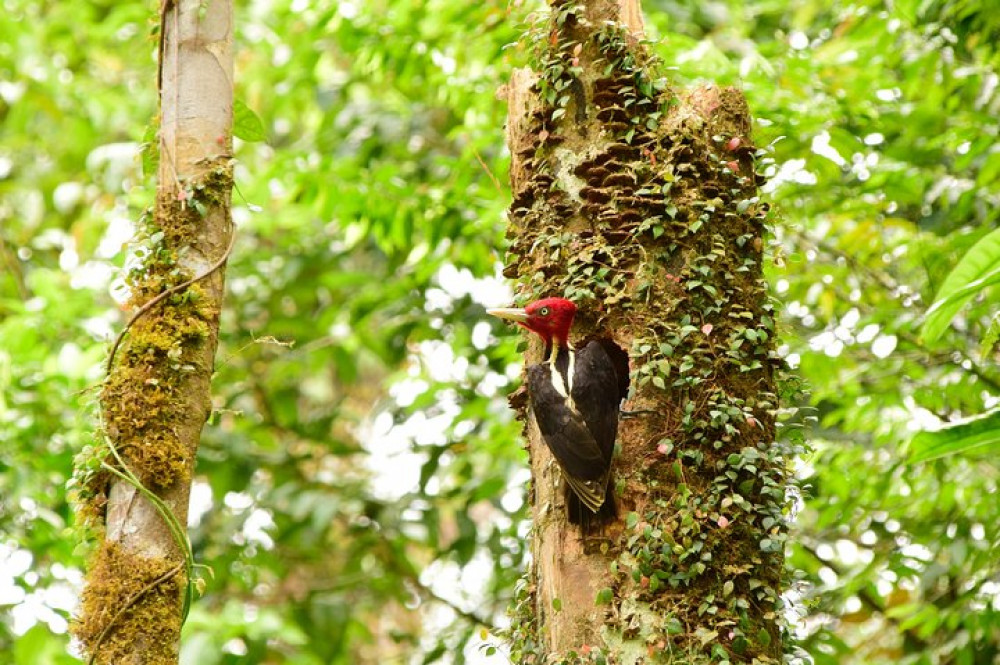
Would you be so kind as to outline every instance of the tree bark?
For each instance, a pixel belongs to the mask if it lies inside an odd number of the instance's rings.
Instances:
[[[549,25],[532,36],[537,57],[533,70],[516,70],[502,92],[509,105],[507,130],[514,200],[509,211],[507,276],[519,279],[519,301],[561,294],[581,307],[574,337],[612,341],[630,358],[633,393],[626,407],[642,412],[621,424],[615,470],[623,518],[599,536],[585,538],[565,519],[559,472],[520,394],[511,398],[525,420],[533,477],[533,562],[529,578],[514,607],[511,647],[515,662],[598,662],[600,655],[615,663],[780,661],[779,604],[785,530],[785,448],[775,442],[776,389],[773,315],[762,276],[766,205],[757,200],[750,116],[739,90],[708,86],[680,94],[654,78],[655,63],[640,43],[644,30],[637,0],[590,0],[581,4],[553,0]],[[542,348],[531,340],[526,363],[541,361]]]
[[[232,6],[227,0],[166,0],[161,7],[159,167],[157,201],[153,214],[142,221],[137,238],[144,261],[127,275],[135,313],[123,332],[125,343],[114,347],[101,397],[103,439],[112,449],[97,471],[85,477],[82,515],[104,529],[103,539],[91,563],[75,633],[95,663],[177,663],[187,577],[186,536],[171,531],[167,521],[145,492],[157,495],[183,528],[186,524],[191,481],[201,430],[211,411],[210,387],[224,288],[223,266],[231,245],[231,135],[233,104]],[[142,488],[122,476],[130,473]]]

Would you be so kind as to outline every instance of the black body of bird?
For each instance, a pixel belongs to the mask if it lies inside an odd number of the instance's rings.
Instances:
[[[615,363],[602,341],[592,339],[577,350],[570,344],[568,336],[576,310],[574,303],[561,298],[549,298],[532,303],[523,309],[489,309],[490,314],[514,321],[542,337],[546,345],[546,360],[527,368],[527,389],[533,415],[545,442],[560,467],[566,486],[567,520],[579,525],[584,533],[615,518],[617,511],[611,472],[619,419],[620,404],[628,389],[627,360]]]

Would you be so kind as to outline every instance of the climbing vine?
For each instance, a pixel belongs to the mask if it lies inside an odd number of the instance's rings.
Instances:
[[[769,152],[753,145],[747,106],[739,90],[708,87],[684,93],[673,90],[657,73],[659,65],[622,25],[598,20],[580,4],[553,2],[548,23],[536,27],[529,38],[535,51],[536,103],[529,109],[531,142],[513,156],[526,175],[510,207],[506,276],[518,279],[521,302],[558,294],[575,300],[581,309],[578,332],[613,341],[629,353],[632,383],[630,406],[646,414],[623,427],[616,473],[623,506],[629,506],[621,530],[597,547],[609,563],[610,585],[599,592],[594,603],[605,608],[604,649],[585,644],[558,662],[604,662],[610,653],[616,662],[673,662],[779,662],[781,650],[780,618],[783,557],[789,501],[787,464],[795,448],[794,440],[778,440],[779,381],[784,365],[775,350],[775,307],[761,272],[770,219],[768,206],[755,193]],[[512,610],[511,648],[516,662],[544,662],[537,626],[537,598],[530,578],[522,585]]]

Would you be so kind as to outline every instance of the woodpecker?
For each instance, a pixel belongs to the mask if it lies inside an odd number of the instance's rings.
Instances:
[[[487,309],[488,314],[516,323],[541,337],[545,344],[546,361],[527,367],[527,388],[532,411],[545,442],[559,465],[566,487],[567,519],[585,532],[593,526],[613,520],[617,514],[611,475],[612,460],[618,425],[620,404],[627,391],[628,377],[619,377],[619,372],[602,343],[594,339],[578,350],[570,343],[569,334],[577,309],[571,301],[561,298],[547,298],[533,302],[524,308]]]

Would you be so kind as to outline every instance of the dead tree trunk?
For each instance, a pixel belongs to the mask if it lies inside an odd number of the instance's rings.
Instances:
[[[104,533],[91,563],[75,633],[93,662],[110,664],[177,663],[182,618],[190,600],[190,551],[184,530],[195,457],[203,425],[211,411],[210,388],[223,294],[223,266],[231,246],[233,230],[230,222],[232,93],[232,6],[227,0],[167,0],[161,5],[159,182],[155,209],[140,222],[137,253],[143,261],[126,276],[135,312],[113,348],[101,397],[101,441],[92,457],[78,468],[82,516]]]
[[[509,253],[505,274],[519,281],[519,301],[559,295],[575,300],[580,309],[575,337],[611,340],[630,355],[633,395],[625,407],[642,412],[621,425],[615,470],[623,518],[600,537],[585,540],[565,521],[559,473],[533,422],[526,423],[534,482],[533,567],[515,606],[511,648],[514,662],[682,662],[779,662],[781,654],[779,615],[786,505],[784,455],[775,441],[776,390],[773,315],[762,274],[766,206],[759,202],[748,106],[739,90],[709,86],[686,92],[675,91],[655,76],[656,65],[643,47],[641,14],[635,0],[590,0],[581,4],[553,0],[548,24],[533,35],[536,61],[533,70],[516,70],[506,90],[513,202],[509,211]],[[528,362],[540,360],[541,348],[529,348]],[[511,401],[527,417],[521,399]]]

